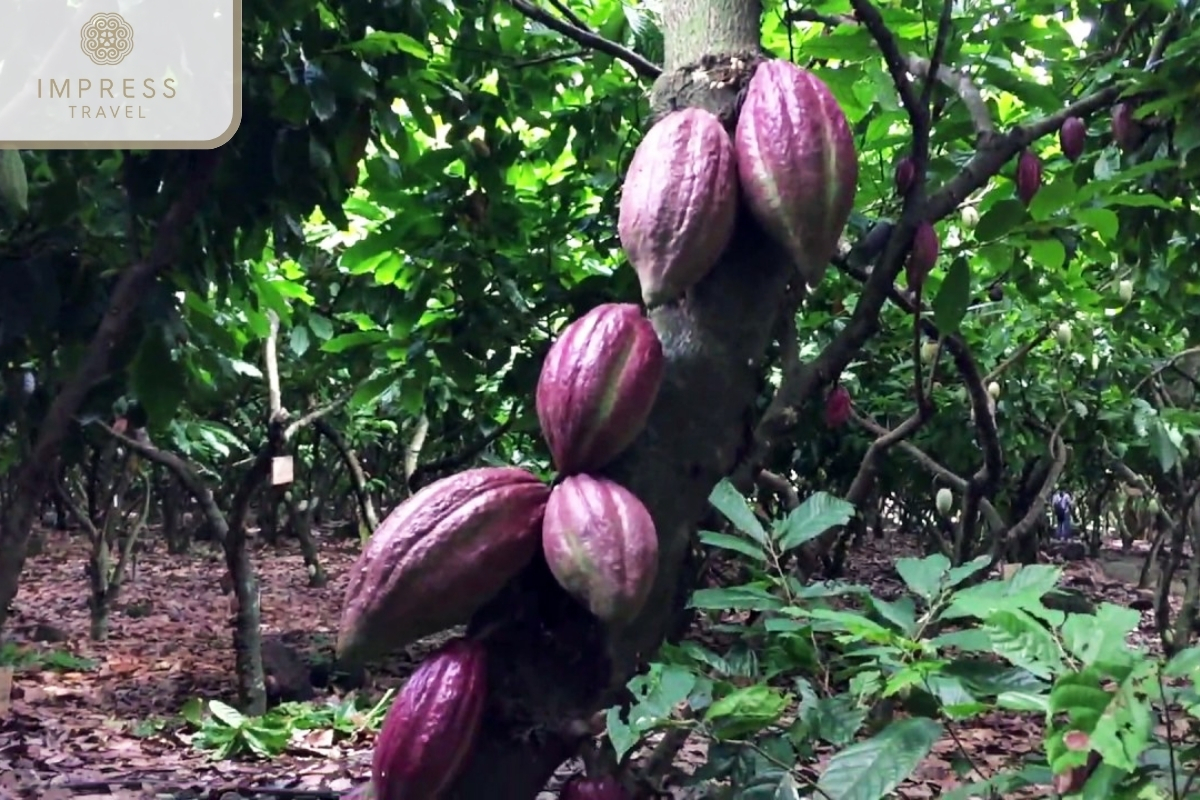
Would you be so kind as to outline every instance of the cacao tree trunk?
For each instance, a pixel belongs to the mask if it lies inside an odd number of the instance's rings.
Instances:
[[[743,212],[735,236],[717,268],[681,302],[649,313],[667,354],[666,377],[647,429],[629,451],[604,472],[636,493],[654,517],[660,543],[660,564],[655,586],[640,618],[623,631],[605,631],[557,588],[544,564],[536,561],[509,589],[475,616],[470,629],[482,636],[489,650],[489,699],[480,740],[465,771],[447,795],[455,800],[533,800],[552,772],[580,743],[567,728],[620,699],[626,680],[652,656],[672,627],[690,584],[685,567],[693,533],[714,485],[732,470],[749,444],[755,388],[791,268],[782,253]],[[736,93],[746,84],[759,49],[761,5],[753,0],[669,0],[663,8],[666,62],[650,98],[655,120],[675,104],[703,106],[728,121],[736,110]],[[737,78],[732,86],[716,88],[708,76],[715,65],[729,65]],[[697,62],[705,55],[716,59],[704,70]]]

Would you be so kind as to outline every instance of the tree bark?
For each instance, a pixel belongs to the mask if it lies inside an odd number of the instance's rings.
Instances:
[[[633,491],[645,504],[655,520],[660,544],[660,569],[645,612],[625,630],[605,630],[559,589],[541,560],[474,618],[469,629],[486,642],[490,657],[488,706],[480,741],[464,773],[448,795],[455,800],[484,797],[496,800],[531,800],[542,788],[554,769],[578,748],[578,722],[621,698],[626,680],[652,656],[668,633],[686,595],[685,565],[695,527],[714,485],[731,471],[751,441],[756,385],[785,288],[792,273],[784,254],[743,212],[732,243],[716,268],[681,301],[650,313],[667,357],[666,377],[647,429],[629,451],[604,472]],[[667,69],[654,87],[652,103],[656,118],[676,106],[697,105],[714,112],[728,124],[736,117],[736,96],[750,76],[759,47],[760,4],[746,0],[672,0],[664,11]],[[725,67],[734,79],[729,87],[715,88],[709,74]]]
[[[159,225],[154,244],[147,257],[126,269],[115,285],[107,310],[74,375],[63,385],[38,428],[37,440],[31,452],[17,467],[13,493],[7,506],[0,510],[0,632],[4,629],[10,605],[17,594],[19,577],[24,566],[32,524],[41,500],[51,487],[61,447],[73,420],[89,391],[108,371],[112,352],[128,331],[135,310],[148,292],[159,272],[174,261],[189,227],[206,194],[216,168],[219,151],[196,151],[186,186]]]

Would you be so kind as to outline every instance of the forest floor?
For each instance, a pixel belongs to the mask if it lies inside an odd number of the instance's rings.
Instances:
[[[85,574],[86,550],[84,536],[50,532],[44,553],[28,562],[5,643],[0,644],[0,665],[16,663],[15,670],[0,668],[0,799],[137,798],[238,800],[242,798],[334,798],[367,780],[373,736],[363,733],[335,738],[330,730],[296,732],[285,754],[267,761],[246,757],[217,760],[193,747],[194,730],[181,722],[180,711],[193,698],[233,700],[230,600],[218,587],[225,564],[216,550],[199,549],[184,557],[169,556],[161,549],[141,556],[136,579],[126,586],[112,615],[108,640],[90,642]],[[260,575],[264,635],[278,635],[311,658],[328,658],[333,647],[347,573],[357,550],[355,543],[323,542],[321,554],[331,580],[325,588],[310,589],[302,560],[293,547],[255,549],[255,562]],[[973,764],[985,770],[1010,764],[1041,745],[1037,715],[994,713],[957,726],[957,739],[942,741],[898,795],[911,800],[937,796],[958,782],[955,770],[960,745]],[[883,597],[895,596],[901,586],[892,565],[898,556],[912,554],[912,543],[894,535],[853,553],[848,579],[869,585]],[[1069,562],[1063,584],[1093,598],[1135,607],[1145,606],[1146,595],[1092,561]],[[398,685],[430,647],[416,647],[388,670],[372,671],[369,697]],[[704,760],[703,743],[688,743],[680,752],[681,767]],[[1157,647],[1151,612],[1145,610],[1139,636],[1147,646]],[[707,631],[698,626],[691,636],[707,640]]]

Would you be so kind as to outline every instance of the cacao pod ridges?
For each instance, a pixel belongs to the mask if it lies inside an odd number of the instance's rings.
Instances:
[[[935,265],[940,252],[940,243],[934,226],[929,221],[922,221],[916,230],[911,250],[906,265],[906,275],[909,287],[915,292],[920,290],[923,285],[925,279]]]
[[[852,400],[848,390],[844,385],[839,384],[833,388],[826,399],[825,410],[825,420],[828,427],[833,428],[839,428],[847,422],[851,415]]]
[[[1125,152],[1131,152],[1140,146],[1144,138],[1145,132],[1143,126],[1134,116],[1134,106],[1128,102],[1122,102],[1114,106],[1111,124],[1113,138],[1119,149]]]
[[[596,307],[565,327],[549,350],[543,363],[536,393],[536,409],[542,431],[557,469],[564,474],[599,470],[625,451],[644,429],[661,387],[665,365],[663,347],[652,325],[636,304],[608,303]]]
[[[486,700],[487,656],[482,643],[456,638],[429,656],[408,679],[386,716],[375,745],[372,762],[372,780],[377,800],[438,800],[459,776],[471,753],[478,735]]]
[[[343,606],[336,651],[340,662],[352,664],[465,622],[536,556],[549,487],[527,470],[513,467],[487,467],[468,470],[433,482],[396,507],[369,539],[351,572]]]
[[[623,184],[618,213],[618,234],[623,250],[638,275],[644,303],[650,308],[677,299],[712,271],[728,245],[735,227],[739,193],[732,139],[717,117],[704,109],[690,107],[667,114],[650,128],[634,153]]]
[[[625,487],[609,479],[582,474],[568,477],[553,488],[545,512],[542,536],[543,553],[549,568],[559,585],[595,617],[612,626],[619,627],[634,619],[641,611],[653,587],[658,567],[658,537],[652,517],[638,497]]]
[[[1030,150],[1024,150],[1019,157],[1016,176],[1016,184],[1018,196],[1024,205],[1028,206],[1040,188],[1042,181],[1042,164],[1040,158]]]
[[[738,175],[747,207],[762,228],[787,251],[808,286],[817,286],[824,276],[854,205],[859,170],[858,159],[848,120],[827,85],[813,74],[786,60],[769,60],[758,64],[746,90],[734,137]]]
[[[1065,120],[1059,132],[1060,146],[1065,157],[1072,162],[1076,162],[1081,156],[1084,150],[1086,139],[1086,126],[1082,119],[1073,116]]]

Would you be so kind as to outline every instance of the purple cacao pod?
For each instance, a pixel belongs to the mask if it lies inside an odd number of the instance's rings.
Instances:
[[[559,800],[632,800],[631,796],[617,779],[612,776],[602,776],[591,778],[576,777],[570,780],[563,786],[559,796]]]
[[[1086,126],[1082,119],[1072,116],[1065,121],[1059,131],[1060,146],[1064,155],[1069,161],[1074,162],[1080,158],[1084,150],[1086,138]]]
[[[906,266],[906,275],[909,287],[912,291],[917,291],[936,263],[940,250],[940,243],[934,226],[928,220],[920,223],[915,233],[911,251]]]
[[[825,420],[828,427],[833,428],[841,427],[849,420],[851,413],[851,396],[844,385],[836,385],[826,398],[825,411]]]
[[[1030,150],[1023,150],[1018,160],[1016,176],[1016,184],[1018,196],[1027,207],[1040,188],[1042,180],[1042,164],[1040,158]]]
[[[386,716],[373,752],[372,777],[376,800],[438,800],[460,774],[470,755],[478,734],[486,699],[486,651],[482,644],[465,639],[455,639],[429,656],[408,679]]]
[[[762,228],[788,252],[805,281],[812,287],[821,282],[854,206],[859,167],[853,139],[847,119],[827,86],[818,77],[788,61],[773,60],[760,63],[749,83],[735,133],[737,172],[748,207]]]
[[[911,158],[906,156],[901,159],[896,166],[894,178],[897,193],[902,197],[906,195],[916,179],[916,170],[915,165]]]
[[[710,272],[728,245],[735,227],[738,193],[732,139],[716,116],[700,108],[690,107],[668,114],[651,127],[636,149],[624,180],[618,214],[618,236],[627,257],[638,275],[644,303],[652,307],[678,298]]]
[[[645,427],[661,386],[665,362],[661,343],[653,327],[637,305],[611,303],[598,306],[564,328],[544,359],[536,393],[536,409],[541,428],[557,469],[564,474],[599,470],[628,448]]]
[[[1134,106],[1127,102],[1122,102],[1114,106],[1111,124],[1113,138],[1119,149],[1127,153],[1134,150],[1141,145],[1144,137],[1144,130],[1141,124],[1134,116]]]
[[[553,488],[546,509],[542,533],[543,552],[550,570],[561,587],[600,620],[618,626],[632,620],[641,611],[653,586],[658,567],[658,539],[652,516],[636,495],[616,482],[587,475],[576,475],[567,478]]]
[[[337,645],[337,658],[352,663],[390,650],[464,622],[534,558],[538,547],[542,518],[550,488],[525,469],[506,467],[472,469],[435,481],[395,508],[369,539],[351,572],[344,602]]]

